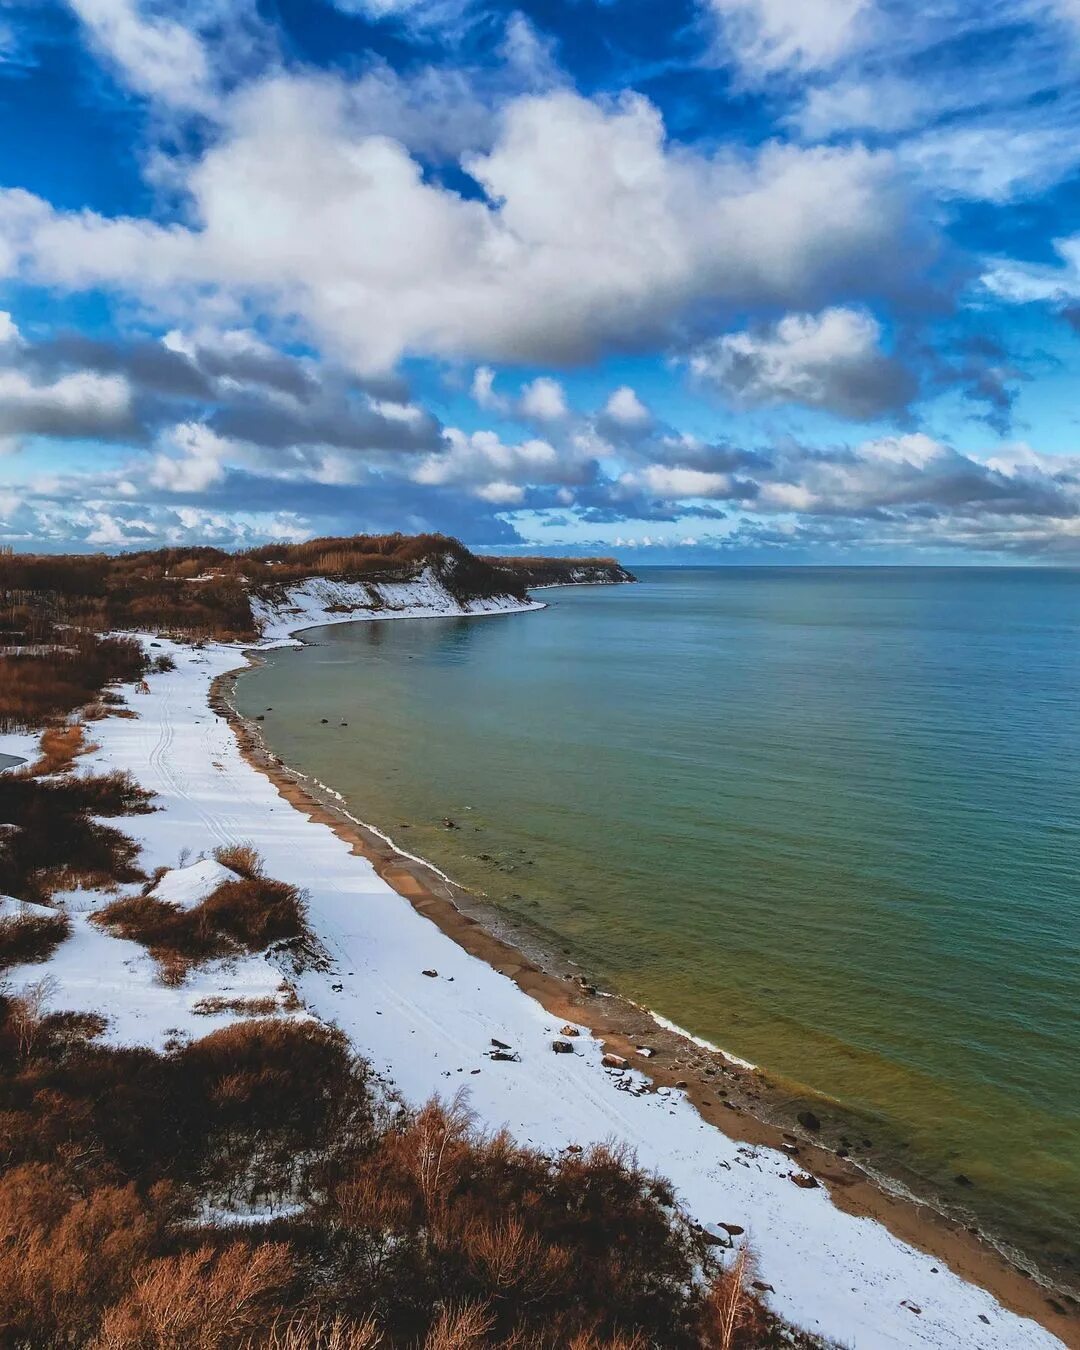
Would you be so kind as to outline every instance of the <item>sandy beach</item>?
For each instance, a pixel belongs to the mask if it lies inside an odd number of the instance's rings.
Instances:
[[[179,990],[160,985],[145,951],[96,930],[85,914],[102,900],[87,893],[69,898],[76,922],[73,937],[49,964],[54,1007],[107,1010],[111,1041],[162,1046],[178,1035],[200,1035],[229,1019],[226,1011],[207,1016],[196,1009],[212,992],[261,997],[288,979],[308,1014],[339,1026],[384,1081],[413,1103],[464,1090],[479,1123],[552,1151],[612,1138],[626,1142],[643,1165],[669,1176],[689,1213],[724,1241],[749,1241],[769,1305],[802,1327],[849,1346],[1024,1347],[1080,1344],[1077,1320],[1052,1306],[1046,1292],[964,1228],[880,1189],[848,1161],[756,1118],[769,1092],[767,1079],[664,1028],[635,1006],[588,990],[568,966],[543,959],[479,916],[481,908],[439,873],[348,816],[343,806],[270,755],[254,728],[234,714],[227,693],[243,658],[237,647],[159,642],[177,669],[150,677],[150,694],[123,691],[138,718],[109,717],[93,725],[94,747],[79,763],[92,771],[123,767],[157,795],[159,811],[124,822],[143,848],[143,865],[187,872],[219,843],[250,841],[263,857],[269,874],[307,890],[311,924],[327,956],[317,969],[279,970],[271,957],[210,964]],[[328,615],[325,597],[280,616],[268,635],[276,641],[301,628],[384,615]],[[551,1052],[565,1025],[575,1028],[572,1055]],[[430,596],[402,616],[439,612]],[[495,1042],[511,1047],[511,1060],[491,1059]],[[603,1065],[612,1053],[628,1061],[626,1068]]]

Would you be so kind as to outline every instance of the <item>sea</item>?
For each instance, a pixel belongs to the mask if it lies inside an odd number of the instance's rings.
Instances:
[[[1036,569],[642,567],[637,585],[548,589],[545,611],[496,617],[359,623],[307,631],[304,648],[275,651],[237,682],[240,711],[259,715],[271,750],[344,796],[352,812],[487,898],[611,989],[755,1065],[830,1122],[850,1122],[853,1146],[870,1139],[873,1168],[985,1231],[1069,1288],[1080,1280],[1080,572]]]

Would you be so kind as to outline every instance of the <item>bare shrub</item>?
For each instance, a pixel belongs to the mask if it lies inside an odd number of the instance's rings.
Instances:
[[[754,1272],[753,1257],[748,1248],[744,1246],[738,1250],[732,1263],[714,1278],[708,1294],[706,1320],[711,1350],[749,1350],[762,1344],[769,1327],[769,1318],[749,1287]]]
[[[89,632],[65,629],[56,642],[38,643],[15,654],[0,654],[0,731],[33,728],[52,718],[64,716],[88,702],[111,680],[129,681],[139,678],[144,668],[145,658],[139,643],[127,638],[99,637]],[[51,625],[44,624],[49,630],[46,636],[51,637]],[[0,578],[6,568],[0,564]]]
[[[375,1320],[370,1317],[357,1321],[343,1317],[323,1318],[316,1316],[307,1316],[278,1321],[273,1324],[266,1335],[254,1338],[245,1343],[244,1350],[374,1350],[384,1342]]]
[[[0,819],[14,826],[0,840],[0,892],[45,904],[54,891],[79,886],[104,886],[143,879],[138,864],[139,849],[132,839],[96,818],[150,809],[150,797],[124,772],[95,776],[71,775],[38,779],[22,773],[0,775]]]
[[[265,1243],[252,1247],[242,1241],[217,1252],[207,1245],[193,1252],[161,1258],[134,1272],[130,1293],[106,1312],[92,1350],[216,1350],[238,1344],[254,1330],[274,1320],[294,1273],[292,1254],[286,1245]]]
[[[75,758],[86,752],[84,727],[78,722],[45,728],[39,740],[40,757],[31,767],[31,772],[38,775],[67,773],[74,767]]]
[[[216,848],[213,855],[216,861],[241,877],[251,880],[261,876],[263,872],[262,858],[250,843],[240,842],[228,845],[221,845]]]
[[[20,995],[9,1000],[8,1020],[15,1036],[18,1058],[24,1061],[32,1057],[39,1042],[49,1002],[55,992],[57,982],[51,977],[47,977],[26,987]]]
[[[160,1234],[160,1221],[138,1196],[134,1186],[102,1187],[83,1197],[72,1191],[58,1171],[41,1165],[15,1168],[0,1179],[0,1327],[4,1344],[32,1346],[87,1345],[94,1335],[101,1309],[123,1293],[138,1262],[143,1261]]]
[[[21,964],[45,961],[70,934],[71,924],[66,914],[58,911],[53,915],[19,914],[8,917],[0,917],[0,971]]]
[[[123,898],[96,912],[92,921],[117,935],[146,946],[160,963],[162,981],[171,984],[182,983],[189,968],[205,961],[247,951],[258,952],[275,943],[300,941],[308,935],[305,904],[299,891],[285,883],[258,876],[223,882],[198,905],[186,909],[148,894]]]
[[[257,1017],[270,1016],[279,1010],[280,1004],[275,996],[252,997],[246,998],[240,997],[230,998],[223,996],[208,996],[192,1004],[192,1012],[199,1015],[233,1014],[238,1016]]]
[[[483,1345],[496,1320],[484,1304],[477,1302],[468,1302],[459,1306],[443,1308],[424,1341],[424,1350],[472,1350]]]

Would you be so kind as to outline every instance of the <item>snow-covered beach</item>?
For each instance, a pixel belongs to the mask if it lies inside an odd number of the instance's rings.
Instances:
[[[307,969],[293,979],[304,1007],[282,1015],[318,1017],[341,1028],[380,1075],[414,1103],[464,1090],[479,1122],[549,1151],[611,1138],[630,1144],[642,1164],[670,1178],[689,1213],[706,1226],[730,1225],[746,1232],[773,1309],[799,1325],[848,1346],[1035,1347],[1061,1343],[1042,1325],[1008,1311],[985,1290],[951,1272],[940,1260],[902,1242],[879,1223],[841,1211],[823,1188],[805,1189],[792,1183],[793,1161],[779,1151],[738,1143],[704,1120],[682,1093],[668,1088],[636,1095],[624,1089],[632,1072],[602,1067],[602,1048],[583,1025],[572,1054],[551,1053],[560,1021],[500,972],[465,951],[395,890],[331,826],[293,804],[243,755],[232,727],[209,704],[214,680],[243,663],[238,647],[210,644],[198,647],[156,640],[155,653],[173,657],[175,670],[149,676],[149,694],[122,690],[137,718],[107,717],[91,727],[94,749],[78,762],[87,770],[126,769],[155,796],[158,811],[122,823],[141,845],[144,869],[172,868],[164,883],[182,903],[213,883],[201,858],[220,844],[251,843],[265,861],[268,874],[307,891],[312,926],[328,957],[327,969]],[[55,1008],[102,1011],[110,1018],[107,1039],[163,1047],[178,1036],[200,1036],[236,1014],[204,1010],[210,998],[277,998],[283,972],[271,960],[255,957],[204,966],[180,987],[163,986],[145,949],[102,932],[85,915],[98,901],[88,892],[68,896],[74,932],[47,964],[14,971],[13,985],[49,977]],[[285,642],[294,631],[333,622],[459,613],[494,614],[536,607],[496,599],[462,610],[430,576],[381,597],[387,609],[359,610],[360,591],[317,581],[293,592],[288,606],[259,615],[267,642]],[[518,1061],[492,1061],[492,1039],[512,1047]],[[25,752],[26,740],[0,737],[0,751]]]

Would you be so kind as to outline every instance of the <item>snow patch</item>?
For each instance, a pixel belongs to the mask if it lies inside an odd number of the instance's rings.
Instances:
[[[238,880],[237,874],[212,858],[198,861],[185,867],[172,869],[165,873],[149,893],[154,899],[187,909],[196,907],[223,883]]]
[[[5,919],[31,917],[38,917],[55,918],[58,910],[32,902],[20,900],[9,896],[0,896],[0,919]]]

